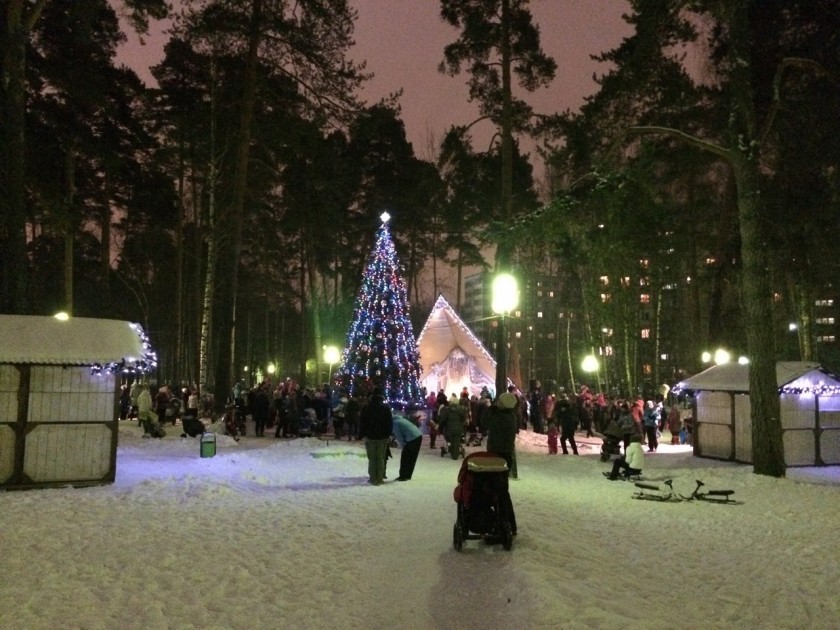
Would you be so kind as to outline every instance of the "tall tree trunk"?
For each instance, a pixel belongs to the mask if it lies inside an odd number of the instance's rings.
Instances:
[[[510,0],[501,0],[501,29],[502,33],[500,46],[502,79],[502,127],[501,131],[502,183],[502,220],[509,224],[513,215],[512,185],[513,177],[512,99],[511,71],[512,57],[510,34]],[[511,246],[506,240],[499,244],[496,256],[496,263],[497,271],[509,271],[512,255]]]
[[[785,475],[785,465],[778,388],[776,377],[775,339],[772,326],[771,291],[768,272],[769,262],[760,219],[760,178],[759,167],[755,160],[734,151],[733,168],[738,187],[738,200],[742,249],[742,273],[741,290],[748,351],[750,358],[749,380],[752,427],[753,466],[756,473],[779,477]]]
[[[219,327],[219,338],[225,341],[219,345],[219,359],[216,367],[217,381],[215,387],[217,391],[221,389],[227,390],[232,384],[234,376],[234,363],[236,356],[235,340],[236,336],[236,317],[238,294],[239,261],[241,254],[242,226],[245,219],[245,201],[247,193],[247,184],[251,134],[256,87],[256,76],[261,30],[263,0],[253,0],[250,21],[247,52],[244,69],[243,88],[239,110],[239,122],[233,169],[234,171],[229,211],[226,218],[231,245],[227,255],[229,277],[227,283],[228,293],[222,304],[226,311],[225,316],[220,318]]]
[[[63,205],[64,241],[64,310],[68,315],[74,315],[74,242],[76,231],[74,218],[75,188],[75,149],[71,146],[65,155],[65,197]]]
[[[2,80],[0,84],[0,145],[6,148],[0,159],[0,213],[0,233],[5,235],[2,243],[4,266],[0,270],[1,289],[0,294],[0,306],[7,312],[23,314],[28,311],[29,264],[27,254],[25,179],[26,175],[25,110],[26,78],[26,64],[25,53],[29,34],[40,16],[47,0],[38,0],[33,4],[25,0],[5,0],[5,34],[0,40],[3,44],[2,57]]]
[[[208,390],[209,386],[211,337],[213,314],[213,298],[216,288],[217,250],[216,212],[217,182],[218,176],[216,162],[216,96],[217,66],[214,58],[211,63],[210,126],[210,139],[208,173],[208,218],[206,230],[207,236],[207,265],[202,303],[199,342],[199,354],[198,385],[200,394]],[[217,407],[225,402],[225,397],[219,397],[217,389]]]
[[[300,337],[300,352],[299,383],[302,385],[306,383],[306,369],[308,345],[307,307],[306,292],[306,251],[303,234],[301,231],[300,240],[300,271],[299,275],[300,293],[301,322]]]
[[[100,264],[101,286],[102,295],[106,304],[110,307],[111,303],[111,288],[110,284],[111,274],[111,220],[112,210],[111,203],[112,181],[110,173],[106,169],[103,185],[103,193],[104,202],[101,214],[101,219]]]
[[[178,149],[179,159],[178,178],[177,182],[179,215],[177,224],[176,241],[176,259],[175,263],[176,279],[175,312],[175,375],[183,381],[186,375],[185,350],[184,346],[186,341],[185,328],[184,298],[185,286],[184,266],[186,245],[184,237],[186,208],[185,199],[185,178],[183,156],[184,149],[183,141],[180,141]]]

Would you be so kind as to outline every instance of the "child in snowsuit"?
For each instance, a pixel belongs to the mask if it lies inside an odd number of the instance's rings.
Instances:
[[[548,445],[548,453],[557,455],[558,451],[558,442],[559,432],[556,426],[553,422],[549,422],[548,427],[547,433]]]

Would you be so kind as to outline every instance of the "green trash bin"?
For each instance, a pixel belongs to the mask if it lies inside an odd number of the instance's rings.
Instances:
[[[200,441],[200,455],[202,458],[213,457],[216,453],[216,434],[211,432],[206,432],[202,434]]]

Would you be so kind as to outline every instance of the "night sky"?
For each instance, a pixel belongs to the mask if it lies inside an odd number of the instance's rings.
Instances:
[[[467,100],[466,73],[452,78],[438,72],[437,67],[443,57],[443,48],[457,37],[457,31],[442,21],[438,0],[351,0],[359,15],[355,30],[356,48],[351,54],[355,61],[367,60],[367,69],[375,74],[362,94],[371,102],[402,88],[404,92],[401,103],[408,136],[419,158],[430,159],[429,138],[439,143],[447,128],[454,124],[467,125],[477,118],[477,110]],[[569,109],[576,110],[596,88],[591,75],[606,71],[589,57],[614,47],[632,31],[620,16],[630,8],[624,0],[532,0],[530,7],[535,21],[540,27],[543,50],[558,63],[557,74],[550,87],[527,96],[527,101],[540,113],[553,113]],[[151,35],[144,37],[145,45],[141,45],[135,36],[129,36],[129,44],[120,52],[120,60],[130,66],[149,84],[153,80],[147,68],[161,59],[166,38],[164,24],[153,24]],[[493,131],[479,127],[474,128],[475,150],[485,150]]]

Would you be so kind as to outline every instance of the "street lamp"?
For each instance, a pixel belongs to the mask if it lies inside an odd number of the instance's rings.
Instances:
[[[720,365],[728,363],[731,359],[731,355],[727,350],[723,349],[719,349],[715,351],[714,357],[714,361],[716,365]]]
[[[517,281],[511,274],[503,273],[494,278],[492,286],[492,311],[499,316],[498,331],[498,343],[495,390],[496,388],[496,398],[507,390],[507,337],[505,327],[505,317],[517,306],[519,298]]]
[[[598,360],[593,353],[584,357],[581,364],[581,367],[584,372],[590,375],[590,381],[592,375],[599,373],[600,365]],[[600,389],[600,380],[599,376],[596,376],[598,383],[595,384]],[[587,384],[591,387],[592,383],[591,382]]]
[[[581,363],[581,367],[583,371],[590,374],[598,371],[599,367],[599,361],[594,355],[590,354],[590,355],[585,356]]]
[[[328,377],[327,381],[331,383],[331,373],[333,365],[339,362],[341,354],[338,348],[333,345],[323,345],[323,360],[328,363],[329,367],[328,372]]]

